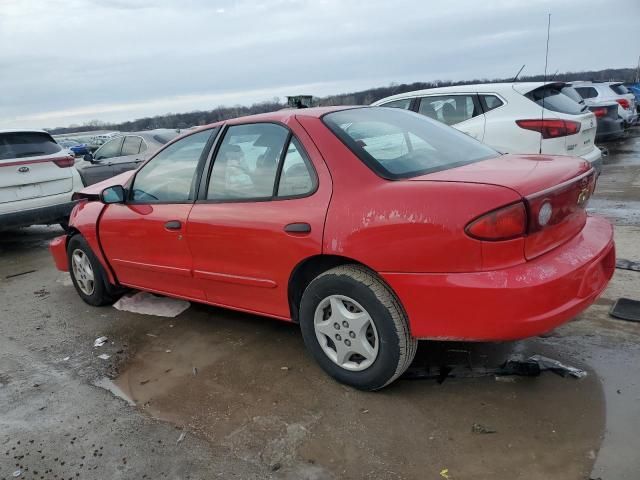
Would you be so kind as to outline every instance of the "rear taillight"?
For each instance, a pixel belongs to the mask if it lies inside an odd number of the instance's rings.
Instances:
[[[601,118],[606,116],[607,114],[607,109],[603,107],[596,107],[598,108],[594,108],[591,110],[597,118]]]
[[[575,134],[579,132],[581,127],[580,122],[567,120],[549,119],[528,119],[524,120],[517,120],[516,124],[521,128],[538,132],[541,134],[543,139],[556,138]]]
[[[520,202],[490,212],[481,216],[468,224],[465,230],[467,234],[474,238],[481,240],[495,241],[512,239],[521,236],[525,234],[527,227],[527,215],[525,205]]]
[[[526,198],[529,209],[529,224],[528,233],[531,234],[550,226],[556,225],[564,221],[569,216],[582,214],[586,208],[588,202],[595,189],[596,183],[596,174],[592,171],[576,179],[572,180],[543,192],[532,195]]]
[[[57,166],[61,168],[65,168],[73,166],[75,162],[74,158],[70,156],[67,157],[59,158],[51,160],[57,165]]]
[[[627,110],[630,108],[630,104],[629,100],[624,98],[619,98],[621,99],[616,99],[617,103],[624,109]]]

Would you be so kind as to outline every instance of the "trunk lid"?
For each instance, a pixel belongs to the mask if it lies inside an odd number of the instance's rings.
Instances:
[[[473,183],[501,186],[517,192],[521,197],[527,211],[528,225],[524,243],[524,258],[530,260],[564,243],[581,231],[586,221],[586,204],[595,187],[595,172],[586,161],[573,157],[537,155],[504,155],[495,158],[447,170],[414,177],[409,181],[427,181]],[[504,206],[496,204],[496,208]]]
[[[591,111],[587,110],[583,114],[575,116],[572,120],[579,122],[581,126],[580,130],[575,134],[566,137],[566,146],[568,154],[573,155],[580,156],[588,154],[593,150],[595,143],[595,139],[597,127],[597,123],[595,115]]]

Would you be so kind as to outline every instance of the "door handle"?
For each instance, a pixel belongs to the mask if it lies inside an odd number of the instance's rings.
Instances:
[[[181,222],[177,220],[173,220],[166,222],[164,226],[168,230],[180,230],[182,226]]]
[[[311,228],[310,224],[302,222],[298,223],[291,223],[287,225],[284,227],[284,231],[288,233],[309,233],[311,232]]]

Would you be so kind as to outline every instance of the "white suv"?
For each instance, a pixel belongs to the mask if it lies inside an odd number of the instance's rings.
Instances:
[[[0,231],[39,224],[60,224],[66,228],[69,215],[74,203],[72,199],[73,193],[83,188],[82,181],[74,165],[75,159],[71,156],[45,131],[0,130]]]
[[[379,100],[372,105],[410,109],[447,124],[471,136],[504,153],[546,154],[580,156],[600,171],[602,163],[602,153],[594,144],[596,129],[596,116],[585,106],[579,104],[561,91],[568,86],[562,82],[547,83],[537,82],[466,85],[428,89],[404,93]]]
[[[618,103],[618,114],[624,120],[625,128],[637,122],[638,118],[638,113],[636,109],[636,102],[634,94],[629,91],[621,82],[595,82],[578,81],[570,83],[585,101],[588,105],[598,101],[614,101]]]

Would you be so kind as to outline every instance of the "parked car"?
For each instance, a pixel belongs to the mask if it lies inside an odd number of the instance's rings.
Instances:
[[[40,224],[60,224],[66,228],[69,215],[73,206],[72,195],[83,187],[77,171],[74,166],[74,157],[65,152],[47,132],[34,130],[0,130],[0,231]]]
[[[398,378],[413,361],[418,339],[507,340],[540,334],[562,324],[592,304],[606,286],[615,268],[615,254],[611,226],[606,219],[586,215],[585,207],[596,183],[595,171],[582,158],[503,154],[445,125],[414,113],[391,108],[335,107],[273,112],[213,124],[172,141],[139,168],[84,189],[71,216],[72,231],[51,241],[50,248],[58,268],[69,272],[79,296],[90,305],[111,304],[126,286],[299,323],[306,346],[323,369],[337,380],[364,390],[378,390]]]
[[[594,113],[597,121],[597,128],[595,140],[596,144],[619,139],[625,136],[624,122],[618,114],[618,103],[613,101],[601,101],[590,99],[584,100],[572,85],[566,85],[561,92],[568,96],[589,110]]]
[[[75,156],[89,154],[90,152],[87,144],[83,143],[70,139],[61,139],[63,140],[58,140],[58,144],[72,151]]]
[[[113,138],[98,148],[93,154],[87,153],[84,157],[85,161],[77,166],[83,181],[85,185],[90,185],[114,176],[120,173],[137,168],[147,157],[169,141],[179,135],[173,130],[165,129],[134,133]]]
[[[625,128],[635,124],[638,118],[638,113],[636,109],[636,105],[635,96],[620,82],[595,82],[577,81],[570,83],[585,101],[614,101],[618,103],[618,113],[623,120]]]
[[[634,95],[635,99],[636,106],[636,110],[638,113],[640,119],[640,83],[636,83],[634,84],[626,85],[627,89]]]
[[[482,84],[435,88],[404,93],[379,100],[372,105],[400,108],[414,111],[451,126],[504,153],[546,154],[579,156],[590,162],[599,172],[602,164],[602,153],[595,145],[596,117],[562,92],[566,85],[562,82],[546,83],[538,82],[520,83],[504,83]]]

